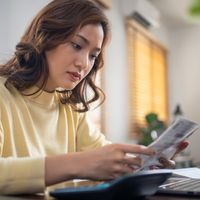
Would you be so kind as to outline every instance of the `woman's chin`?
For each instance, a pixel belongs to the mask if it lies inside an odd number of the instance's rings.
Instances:
[[[62,88],[66,90],[72,90],[79,84],[64,84],[58,88]]]

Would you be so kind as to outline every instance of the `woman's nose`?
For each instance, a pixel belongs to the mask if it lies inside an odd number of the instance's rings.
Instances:
[[[76,58],[76,62],[75,63],[76,67],[79,67],[80,69],[84,69],[88,68],[89,64],[89,60],[88,55],[87,55],[83,54],[85,55],[80,55]]]

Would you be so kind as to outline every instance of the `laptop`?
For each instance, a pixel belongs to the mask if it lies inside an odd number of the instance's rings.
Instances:
[[[157,191],[157,194],[171,195],[186,196],[193,196],[200,197],[200,179],[191,178],[181,177],[180,177],[173,176],[169,178],[165,183],[161,185]]]
[[[129,174],[109,182],[106,182],[93,186],[68,187],[54,190],[49,193],[49,195],[57,199],[84,200],[109,200],[113,199],[117,200],[121,200],[125,198],[128,199],[132,199],[140,197],[143,197],[155,194],[159,186],[165,182],[171,175],[172,173],[168,171],[153,171],[145,171],[139,172],[135,174]]]

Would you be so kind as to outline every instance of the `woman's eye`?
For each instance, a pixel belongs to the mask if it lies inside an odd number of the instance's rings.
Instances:
[[[79,44],[72,42],[72,44],[73,48],[77,50],[81,50],[81,46]]]

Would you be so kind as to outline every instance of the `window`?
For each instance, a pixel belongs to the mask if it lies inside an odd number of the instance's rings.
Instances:
[[[167,52],[165,47],[164,47],[152,37],[148,31],[142,27],[132,20],[129,20],[127,24],[128,24],[128,49],[129,71],[129,87],[130,117],[130,133],[135,135],[137,133],[137,129],[145,125],[145,115],[151,112],[156,113],[161,120],[168,123],[168,113],[167,90],[167,66],[166,62]]]

